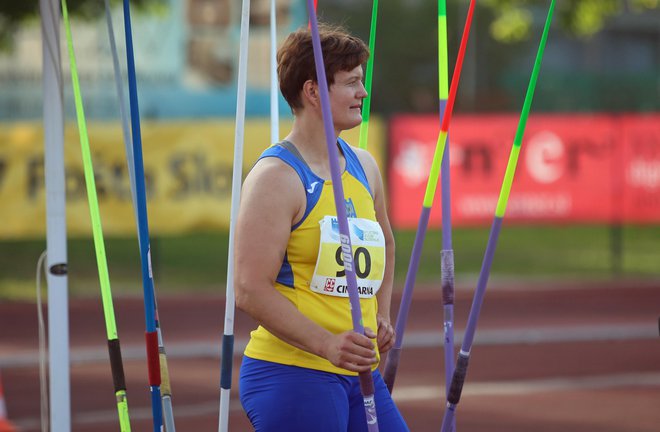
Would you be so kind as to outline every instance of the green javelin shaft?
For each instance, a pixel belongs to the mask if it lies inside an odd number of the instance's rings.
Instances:
[[[429,177],[423,202],[423,207],[430,208],[432,207],[438,180],[440,172],[442,157],[446,143],[448,132],[447,130],[441,130],[439,134],[433,159]]]
[[[527,90],[519,122],[507,166],[495,213],[496,217],[502,218],[505,213],[515,172],[528,117],[532,102],[543,56],[554,9],[555,4],[555,0],[552,0],[550,6],[541,40],[539,46],[533,69]]]
[[[62,10],[66,34],[77,119],[88,199],[92,224],[95,249],[101,289],[107,336],[109,342],[111,363],[113,370],[113,378],[121,431],[131,432],[124,381],[124,377],[116,325],[103,236],[89,141],[77,69],[66,0],[61,0]]]
[[[371,95],[373,68],[375,53],[376,28],[377,22],[378,0],[373,0],[369,45],[370,56],[367,61],[365,76],[365,88],[368,96],[363,100],[362,109],[362,121],[359,138],[359,147],[366,150],[368,143],[368,134],[370,113]]]
[[[447,38],[447,28],[446,5],[445,0],[440,0],[438,4],[438,34],[445,36],[438,42],[438,57],[439,73],[438,77],[439,81],[439,100],[448,100],[448,84],[449,80],[448,75],[448,61]]]

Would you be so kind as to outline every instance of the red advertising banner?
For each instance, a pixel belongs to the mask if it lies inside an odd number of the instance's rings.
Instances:
[[[530,116],[505,217],[508,221],[526,222],[660,222],[660,114],[615,116],[600,115],[563,114]],[[502,115],[455,115],[449,131],[452,215],[452,222],[458,225],[484,224],[492,220],[518,122],[518,114]],[[390,130],[390,155],[389,176],[390,210],[393,225],[398,228],[413,228],[417,225],[439,128],[439,119],[435,116],[398,116],[392,120]],[[438,186],[430,222],[431,226],[438,227],[441,222],[441,185]]]
[[[655,115],[630,115],[623,118],[621,126],[621,163],[624,167],[623,178],[623,186],[620,192],[622,205],[622,216],[625,221],[660,223],[660,115]]]

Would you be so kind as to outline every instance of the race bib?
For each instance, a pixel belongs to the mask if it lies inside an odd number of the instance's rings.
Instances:
[[[348,218],[352,256],[347,254],[347,245],[342,243],[337,218],[333,216],[325,216],[320,222],[320,239],[319,252],[315,269],[310,285],[312,291],[320,294],[344,297],[348,297],[348,292],[345,272],[345,268],[352,268],[356,275],[359,294],[361,298],[373,297],[378,292],[384,276],[385,262],[385,241],[383,232],[378,222],[359,218]]]

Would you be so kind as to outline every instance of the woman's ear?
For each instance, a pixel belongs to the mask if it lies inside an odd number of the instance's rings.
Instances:
[[[318,84],[312,80],[307,80],[303,85],[302,91],[302,95],[305,100],[313,107],[318,108],[320,105],[320,97],[319,93]]]

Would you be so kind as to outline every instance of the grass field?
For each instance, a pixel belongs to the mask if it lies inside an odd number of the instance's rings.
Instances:
[[[505,223],[500,238],[491,274],[492,279],[513,280],[558,280],[567,279],[590,280],[607,280],[615,278],[660,279],[660,226],[626,226],[619,229],[620,249],[616,252],[617,235],[610,226],[598,225],[542,226],[509,226]],[[159,293],[209,291],[223,291],[226,279],[228,233],[207,232],[151,239],[155,284]],[[0,298],[33,298],[35,294],[35,276],[37,259],[45,247],[45,239],[14,241],[0,241]],[[142,295],[139,255],[135,238],[106,238],[106,249],[113,293]],[[96,296],[99,292],[98,276],[92,239],[69,239],[68,245],[69,285],[73,296]],[[474,280],[479,271],[490,227],[453,229],[453,238],[457,280]],[[441,232],[431,230],[426,238],[418,276],[418,281],[432,281],[440,279]],[[415,234],[412,230],[395,232],[397,244],[396,278],[400,283],[404,280]]]

